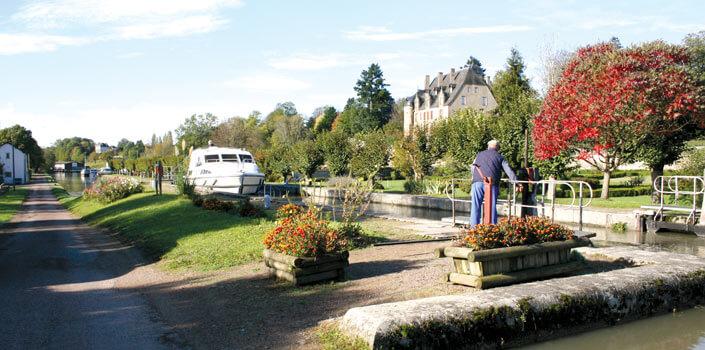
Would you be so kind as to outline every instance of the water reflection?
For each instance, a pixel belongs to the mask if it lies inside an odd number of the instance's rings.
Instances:
[[[622,350],[629,349],[653,350],[705,349],[705,309],[700,308],[654,317],[617,326],[598,330],[574,336],[536,344],[522,348],[534,350],[555,349],[587,350],[596,349],[605,350],[618,349]]]
[[[83,191],[88,187],[96,180],[97,177],[94,173],[92,176],[86,177],[83,176],[78,173],[55,173],[54,177],[58,184],[59,184],[68,192],[72,195],[78,196],[82,195]]]

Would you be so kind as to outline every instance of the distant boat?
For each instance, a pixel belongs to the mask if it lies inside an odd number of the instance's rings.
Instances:
[[[259,169],[251,153],[243,149],[209,146],[208,148],[196,149],[192,151],[187,176],[187,180],[191,181],[196,187],[217,192],[251,195],[256,193],[264,183],[264,174]]]
[[[108,167],[104,167],[97,171],[98,175],[108,175],[113,174],[113,173],[112,169]]]
[[[80,171],[80,175],[84,177],[89,177],[91,172],[91,169],[89,167],[85,167]]]

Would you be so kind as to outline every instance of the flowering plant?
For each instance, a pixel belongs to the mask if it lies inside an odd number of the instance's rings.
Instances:
[[[143,191],[142,185],[136,180],[128,177],[120,176],[109,176],[105,177],[101,177],[97,180],[88,188],[84,192],[83,197],[89,200],[105,203],[109,203],[127,197],[132,194],[139,193]]]
[[[531,244],[547,242],[568,240],[573,238],[573,231],[563,226],[557,224],[551,223],[549,219],[530,216],[532,217],[520,218],[503,219],[497,224],[481,224],[472,229],[468,230],[462,240],[463,245],[478,250],[490,249]]]
[[[265,236],[264,243],[265,247],[280,253],[294,256],[305,257],[313,257],[329,253],[339,252],[347,249],[348,241],[339,231],[332,228],[327,220],[319,219],[314,211],[310,210],[305,212],[301,211],[286,217],[281,218],[276,227]],[[289,210],[297,210],[290,206]]]
[[[289,203],[282,206],[278,208],[277,213],[277,218],[279,219],[283,219],[296,216],[304,212],[304,208],[298,205]]]

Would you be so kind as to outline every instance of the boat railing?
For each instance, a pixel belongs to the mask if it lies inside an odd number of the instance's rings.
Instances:
[[[510,180],[506,179],[502,181],[508,185],[507,199],[503,201],[498,198],[496,202],[507,205],[509,217],[521,215],[522,209],[534,209],[536,215],[547,217],[554,221],[556,209],[562,208],[573,210],[578,210],[578,228],[581,232],[583,228],[583,209],[591,205],[593,198],[593,190],[589,183],[582,181],[549,179],[536,181],[520,180]],[[444,191],[451,202],[452,220],[453,225],[457,225],[456,216],[456,203],[471,203],[471,198],[465,199],[458,199],[456,193],[456,188],[463,182],[471,184],[472,180],[468,178],[462,179],[455,178],[450,180]],[[531,204],[526,204],[521,201],[523,193],[519,190],[519,186],[534,186],[529,194],[532,198]],[[570,199],[570,203],[561,203],[557,201],[557,189],[565,188],[570,195],[563,198]]]
[[[673,175],[675,176],[660,176],[654,179],[653,184],[654,193],[659,197],[659,201],[658,205],[649,205],[641,206],[642,209],[647,209],[654,210],[654,220],[663,221],[665,212],[669,211],[674,212],[678,212],[687,214],[687,224],[695,224],[698,214],[702,211],[699,209],[700,197],[705,194],[705,177],[699,176]],[[679,200],[684,197],[688,205],[678,205]],[[673,200],[673,204],[666,203],[666,196],[672,196]]]

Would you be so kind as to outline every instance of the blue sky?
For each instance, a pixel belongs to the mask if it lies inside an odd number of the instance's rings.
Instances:
[[[81,136],[113,144],[123,137],[148,140],[153,133],[162,134],[177,127],[190,114],[210,112],[224,119],[258,110],[266,114],[280,101],[293,101],[301,113],[308,115],[319,105],[343,106],[354,93],[352,88],[361,71],[374,61],[381,65],[395,98],[411,95],[423,82],[423,76],[463,65],[469,54],[478,57],[491,75],[502,67],[512,46],[524,54],[532,84],[541,89],[541,61],[547,51],[566,50],[618,36],[624,45],[658,39],[679,43],[687,33],[705,30],[705,4],[697,1],[391,1],[136,0],[3,0],[0,4],[0,128],[18,123],[31,129],[41,146],[47,146],[60,137]]]

